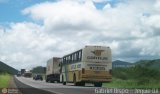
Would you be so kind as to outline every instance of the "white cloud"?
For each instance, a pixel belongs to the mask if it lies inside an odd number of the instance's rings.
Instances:
[[[84,29],[84,30],[89,29],[100,28],[96,26],[99,25],[101,25],[101,21],[104,20],[100,18],[103,18],[100,14],[98,10],[96,10],[96,9],[92,2],[87,2],[83,3],[68,1],[60,1],[62,2],[55,3],[45,2],[47,3],[38,4],[34,6],[27,8],[22,12],[25,14],[31,14],[31,17],[36,20],[43,20],[44,22],[44,24],[45,30],[49,31],[56,30],[54,31],[59,31],[69,29],[69,30],[71,29],[75,30]],[[94,19],[99,19],[95,24]]]
[[[112,0],[92,0],[92,1],[100,3],[111,1]]]
[[[133,0],[135,1],[128,1],[116,4],[116,7],[112,7],[109,3],[101,10],[98,10],[90,0],[81,2],[79,1],[77,2],[73,0],[63,0],[55,2],[46,2],[38,4],[26,8],[21,12],[25,15],[29,16],[34,22],[27,22],[11,23],[10,28],[6,28],[6,33],[3,32],[4,28],[0,29],[0,44],[1,54],[0,59],[3,60],[16,68],[25,68],[27,65],[27,68],[39,65],[45,65],[48,59],[54,56],[62,56],[68,53],[81,48],[87,45],[102,45],[111,46],[113,54],[113,59],[121,59],[130,61],[134,61],[140,59],[153,58],[157,58],[160,54],[159,44],[160,34],[159,32],[160,28],[159,17],[160,15],[157,9],[158,8],[155,2],[147,0],[145,1]],[[35,22],[40,21],[43,23],[40,25]],[[149,16],[143,15],[148,12]],[[102,2],[107,0],[99,0]],[[14,64],[20,64],[18,66]]]
[[[146,24],[147,24],[152,27],[156,28],[160,28],[160,15],[155,15],[151,16],[146,19],[145,20]]]
[[[160,1],[158,0],[156,0],[156,3],[154,5],[155,10],[159,12],[160,12],[159,7],[160,9]]]

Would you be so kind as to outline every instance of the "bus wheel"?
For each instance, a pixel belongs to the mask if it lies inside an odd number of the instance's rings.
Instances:
[[[93,84],[95,85],[93,86],[98,87],[102,87],[102,83],[101,82],[97,82]]]
[[[63,82],[63,85],[66,85],[66,82]]]
[[[77,86],[76,77],[74,73],[73,82],[75,86]]]
[[[66,85],[66,82],[64,82],[64,77],[62,75],[62,81],[63,85]]]

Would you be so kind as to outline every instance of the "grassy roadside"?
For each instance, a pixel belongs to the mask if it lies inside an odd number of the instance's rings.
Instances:
[[[0,74],[0,88],[7,88],[11,77],[9,74]]]
[[[116,78],[113,78],[113,81],[109,83],[104,83],[103,85],[104,87],[117,88],[159,88],[160,86],[160,81],[154,81],[152,80],[146,83],[140,83],[135,80],[124,80]]]
[[[135,67],[123,68],[117,68],[113,69],[112,75],[113,77],[112,82],[108,83],[104,83],[103,85],[104,87],[121,88],[148,88],[148,89],[150,88],[154,89],[152,88],[159,88],[160,90],[160,71],[155,69],[146,67],[144,66],[136,65]]]

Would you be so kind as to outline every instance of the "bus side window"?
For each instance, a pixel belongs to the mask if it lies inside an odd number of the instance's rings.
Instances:
[[[64,63],[68,63],[68,57],[66,57],[66,62]]]
[[[74,64],[74,54],[72,54],[72,60]]]
[[[72,63],[72,55],[70,55],[70,63]]]
[[[77,61],[79,61],[79,52],[77,52]]]
[[[78,52],[76,52],[76,61],[78,61],[78,56],[79,58]]]
[[[72,57],[73,56],[69,55],[69,63],[72,63]]]
[[[76,57],[77,59],[76,53],[74,53],[74,62],[76,62]]]
[[[68,64],[68,55],[66,59],[66,60]]]
[[[80,49],[79,54],[79,61],[81,61],[81,55],[82,57],[81,53],[82,54]]]
[[[71,57],[72,55],[72,63],[74,63],[74,55],[72,53]]]
[[[70,56],[68,56],[68,63],[70,63]]]
[[[65,64],[66,60],[65,61],[65,56],[63,59],[63,64]]]

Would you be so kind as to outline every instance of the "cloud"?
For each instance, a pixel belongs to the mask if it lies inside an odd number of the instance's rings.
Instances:
[[[91,0],[81,2],[73,0],[61,0],[56,2],[45,2],[33,5],[22,10],[23,15],[31,18],[33,22],[28,22],[10,23],[9,28],[5,28],[6,33],[4,31],[4,27],[0,28],[0,44],[1,54],[0,59],[4,61],[18,69],[28,67],[26,68],[30,68],[34,66],[41,65],[45,66],[48,59],[54,56],[62,57],[64,55],[79,49],[87,45],[97,45],[110,46],[112,50],[113,60],[119,59],[129,61],[135,61],[141,59],[152,59],[160,57],[160,46],[159,42],[160,36],[159,37],[160,21],[160,13],[158,12],[158,8],[157,1],[149,1],[151,0],[141,1],[137,0],[131,1],[119,2],[113,8],[108,2],[102,10],[96,8]],[[20,64],[18,66],[14,64]],[[103,2],[104,0],[100,0]],[[41,22],[39,25],[39,21]]]
[[[98,3],[102,3],[107,2],[112,0],[91,0]]]
[[[43,20],[45,26],[44,26],[47,31],[50,31],[54,29],[56,31],[60,31],[68,29],[78,30],[82,29],[81,30],[91,29],[94,27],[96,30],[98,22],[100,24],[98,20],[95,24],[93,19],[95,19],[99,18],[100,21],[102,20],[100,18],[103,18],[99,14],[92,2],[87,2],[83,3],[68,1],[60,1],[62,2],[55,3],[45,2],[47,3],[38,4],[34,6],[24,9],[23,13],[26,14],[32,14],[30,15],[33,19],[38,20]],[[42,11],[39,11],[40,10]],[[50,11],[51,10],[53,11]]]
[[[0,3],[3,3],[1,4],[9,2],[9,0],[0,0]]]

